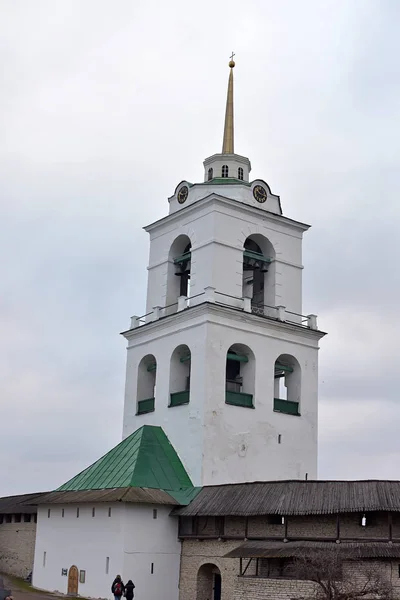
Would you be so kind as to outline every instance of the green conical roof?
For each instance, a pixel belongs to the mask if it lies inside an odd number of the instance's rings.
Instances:
[[[161,489],[170,492],[184,492],[184,495],[195,493],[192,483],[181,462],[175,450],[161,427],[145,425],[133,433],[100,459],[60,487],[57,491],[72,491],[138,487]],[[182,495],[174,493],[174,497]]]

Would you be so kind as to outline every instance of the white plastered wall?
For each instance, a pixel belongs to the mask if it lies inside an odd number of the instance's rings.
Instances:
[[[136,585],[135,600],[145,600],[163,598],[163,600],[177,600],[180,558],[180,543],[178,539],[178,520],[169,516],[173,506],[126,504],[113,504],[79,505],[79,519],[76,515],[77,505],[52,505],[39,507],[33,582],[34,587],[67,594],[68,577],[62,575],[62,569],[68,569],[74,564],[79,570],[85,570],[86,583],[79,583],[78,593],[82,596],[98,598],[112,598],[111,585],[117,573],[121,574],[124,582],[131,578]],[[109,556],[109,573],[106,572],[106,562]],[[153,518],[153,509],[157,510],[157,519]],[[93,505],[95,509],[95,517],[91,517]],[[108,517],[108,507],[112,509],[111,517]],[[52,511],[48,519],[48,509]],[[65,516],[61,517],[63,507]],[[46,557],[44,566],[44,553]]]
[[[195,485],[205,485],[259,480],[301,478],[315,478],[317,474],[317,373],[318,333],[296,327],[269,321],[263,318],[210,304],[203,304],[126,334],[129,341],[123,435],[127,436],[144,424],[161,426],[171,441]],[[227,350],[234,344],[247,345],[255,355],[255,409],[225,405],[225,371]],[[300,417],[278,413],[273,411],[275,361],[282,354],[293,355],[301,366],[301,382]],[[191,381],[190,404],[169,408],[169,369],[171,353],[181,344],[187,344],[191,352]],[[146,352],[152,352],[158,359],[155,412],[136,416],[135,377],[138,363]]]

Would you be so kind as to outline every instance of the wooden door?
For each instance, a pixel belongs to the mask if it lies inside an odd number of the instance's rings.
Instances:
[[[77,595],[78,591],[78,568],[74,565],[70,567],[68,577],[68,592],[66,593],[73,595]]]

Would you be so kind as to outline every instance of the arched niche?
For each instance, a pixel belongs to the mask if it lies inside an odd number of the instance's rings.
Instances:
[[[171,356],[170,367],[170,400],[169,405],[170,407],[177,406],[189,403],[190,399],[190,385],[191,363],[191,353],[189,347],[184,344],[176,347]]]
[[[276,303],[275,293],[276,295],[275,284],[276,284],[275,251],[271,243],[267,238],[260,234],[252,234],[245,241],[243,251],[243,278],[242,282],[243,286],[243,297],[251,298],[252,310],[261,314],[268,314],[264,307],[274,307]]]
[[[301,370],[300,365],[296,358],[288,354],[282,354],[276,359],[274,367],[274,410],[278,412],[299,416],[301,407]]]
[[[155,400],[156,378],[157,364],[155,356],[150,354],[142,358],[138,366],[137,381],[137,414],[144,414],[155,410]]]
[[[254,408],[255,380],[255,359],[254,354],[248,346],[240,344],[234,344],[227,350],[225,376],[226,384],[225,401],[228,404],[250,408]]]
[[[174,241],[171,246],[169,251],[168,262],[166,306],[172,308],[166,313],[176,312],[177,306],[178,297],[183,296],[189,297],[190,293],[191,259],[191,239],[186,235],[180,235]]]

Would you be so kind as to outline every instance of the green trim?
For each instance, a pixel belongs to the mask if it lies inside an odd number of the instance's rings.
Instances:
[[[191,360],[191,354],[187,354],[189,355],[186,355],[180,358],[180,362],[186,362]]]
[[[109,489],[132,487],[139,487],[169,491],[184,492],[189,496],[193,489],[191,481],[184,468],[176,452],[161,427],[145,425],[136,431],[111,450],[107,454],[69,481],[60,487],[57,491],[71,491]]]
[[[156,363],[154,363],[152,364],[147,367],[147,371],[149,372],[156,371],[157,366]]]
[[[265,257],[263,254],[254,251],[248,250],[244,250],[243,255],[244,257],[257,260],[261,262],[271,263],[273,259]]]
[[[179,406],[179,405],[188,404],[190,399],[190,392],[188,391],[180,391],[182,392],[171,393],[170,396],[170,407]]]
[[[201,185],[208,184],[215,184],[219,185],[224,184],[235,184],[233,185],[243,184],[249,187],[250,187],[251,184],[237,178],[228,177],[226,178],[221,177],[217,177],[201,184]]]
[[[191,259],[191,251],[188,251],[182,255],[175,258],[174,261],[175,264],[179,264],[187,261]]]
[[[274,398],[274,411],[279,412],[290,415],[300,416],[299,409],[299,403],[282,399]]]
[[[141,401],[138,401],[137,414],[138,415],[144,414],[155,411],[155,399],[153,398],[148,398],[150,399],[145,399]]]
[[[240,392],[236,392],[226,391],[225,394],[225,403],[231,405],[245,407],[250,408],[254,408],[253,401],[253,395]]]
[[[293,372],[293,368],[282,364],[277,362],[275,364],[275,370],[280,370],[292,373]]]
[[[236,354],[228,352],[227,355],[227,359],[229,360],[243,362],[248,362],[248,357],[245,355]]]

